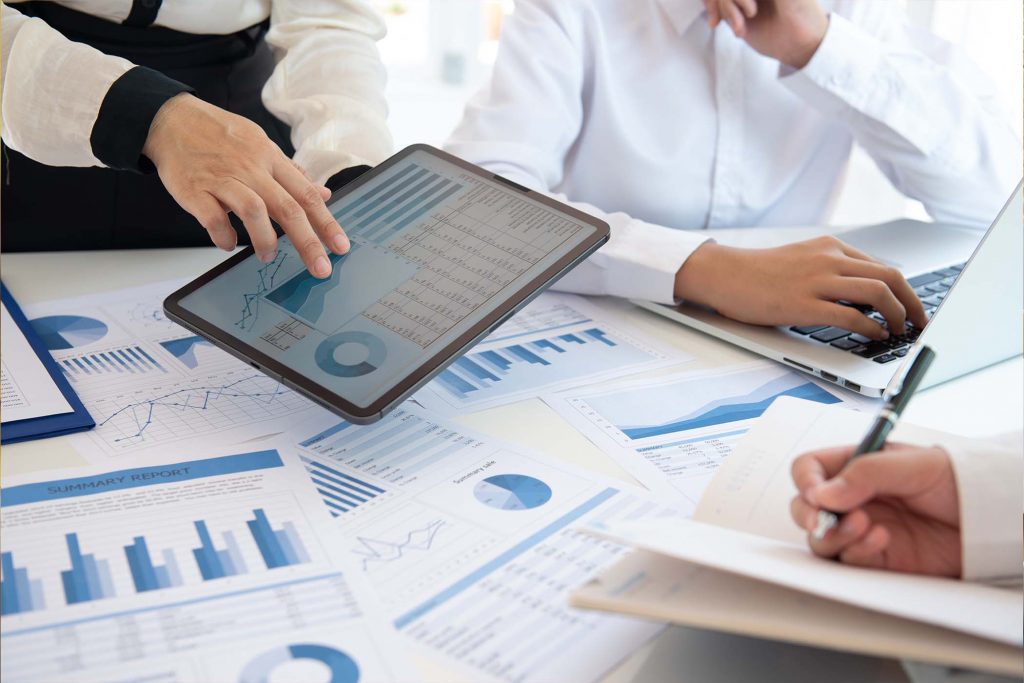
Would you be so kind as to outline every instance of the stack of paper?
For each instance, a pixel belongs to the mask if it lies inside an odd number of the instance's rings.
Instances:
[[[788,502],[795,493],[788,469],[795,454],[828,445],[853,442],[866,428],[871,416],[792,399],[779,399],[718,472],[692,520],[655,520],[590,527],[598,532],[648,552],[634,554],[574,594],[574,604],[726,630],[850,650],[1020,674],[1022,670],[1022,592],[961,581],[849,567],[817,558],[806,550],[803,532],[788,519]],[[935,434],[903,425],[893,439],[908,442],[935,443]]]

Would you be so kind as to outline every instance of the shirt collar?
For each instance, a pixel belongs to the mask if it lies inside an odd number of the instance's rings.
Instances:
[[[704,7],[701,0],[657,0],[669,18],[677,32],[681,34],[685,32],[704,12]]]

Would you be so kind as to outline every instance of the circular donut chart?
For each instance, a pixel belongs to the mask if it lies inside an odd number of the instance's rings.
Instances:
[[[336,377],[351,378],[366,375],[378,369],[383,363],[387,356],[387,350],[383,342],[376,336],[366,332],[358,331],[345,331],[329,337],[319,344],[314,355],[317,366],[325,372]],[[364,349],[365,359],[352,363],[345,363],[337,359],[338,349],[349,345],[356,345]]]
[[[488,477],[477,483],[473,492],[477,500],[485,505],[499,510],[508,511],[533,509],[542,506],[552,498],[552,490],[547,484],[539,479],[525,475],[517,474],[502,474]]]
[[[322,683],[356,683],[359,679],[359,668],[353,659],[343,652],[328,646],[316,644],[302,643],[268,650],[247,663],[240,676],[239,683],[270,683],[273,670],[294,660],[313,660],[325,665],[331,676]]]
[[[89,345],[103,338],[108,333],[108,326],[99,320],[83,316],[71,315],[56,315],[39,318],[29,321],[33,328],[39,336],[48,350],[64,350]]]

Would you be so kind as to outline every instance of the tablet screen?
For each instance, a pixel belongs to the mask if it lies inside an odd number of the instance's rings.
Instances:
[[[419,148],[380,167],[375,175],[328,205],[349,236],[353,247],[345,256],[330,254],[334,272],[323,281],[310,275],[287,238],[281,239],[275,260],[264,264],[253,255],[182,298],[179,306],[357,406],[367,408],[408,375],[483,320],[508,299],[595,234],[596,227],[533,198],[514,188]]]

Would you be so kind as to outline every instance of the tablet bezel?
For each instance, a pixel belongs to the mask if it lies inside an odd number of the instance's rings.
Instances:
[[[171,294],[164,300],[164,309],[169,318],[208,339],[222,349],[353,423],[368,424],[378,420],[445,369],[470,347],[515,313],[608,240],[610,229],[607,223],[553,199],[428,145],[414,143],[334,192],[326,204],[330,205],[418,151],[426,152],[486,180],[496,181],[564,215],[594,228],[594,233],[533,279],[508,294],[494,310],[457,338],[422,362],[411,372],[395,381],[381,396],[366,407],[358,406],[287,365],[232,335],[211,322],[184,308],[180,301],[253,255],[255,249],[249,246]]]

